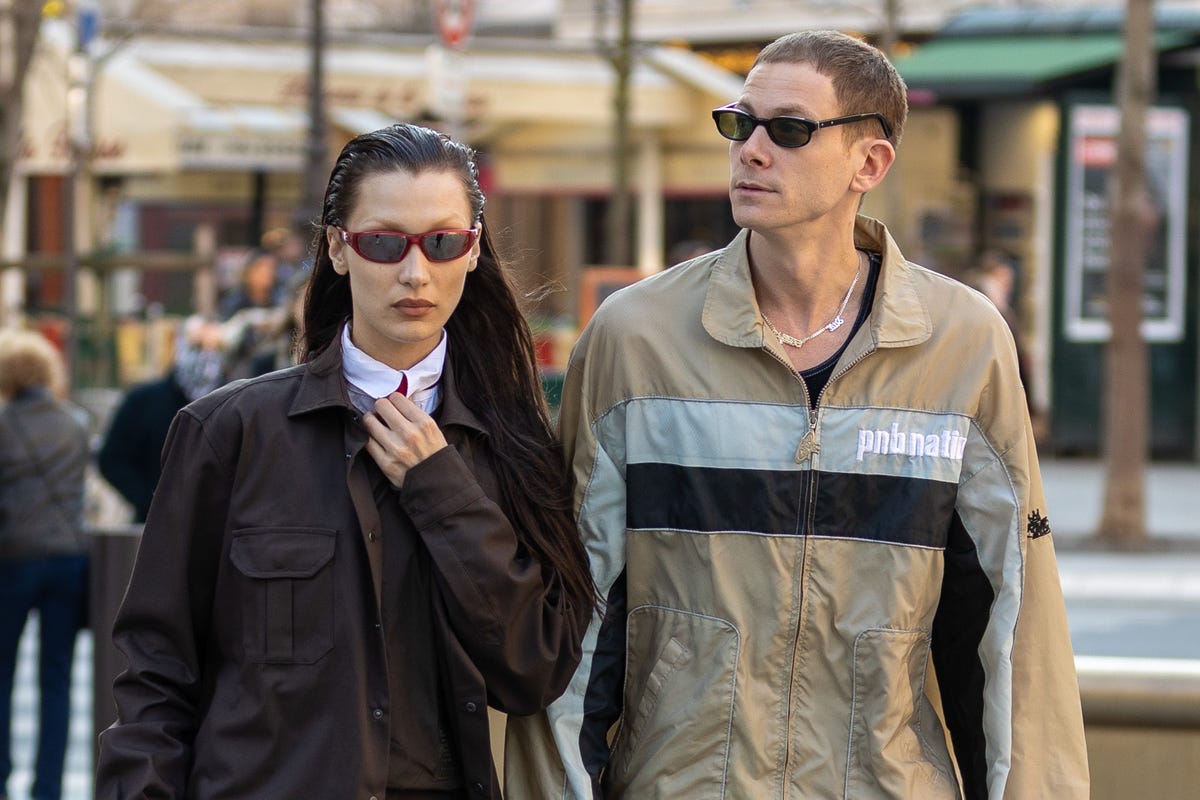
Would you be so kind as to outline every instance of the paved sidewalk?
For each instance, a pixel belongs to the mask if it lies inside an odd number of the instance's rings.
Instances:
[[[1146,523],[1149,540],[1145,552],[1118,551],[1093,538],[1102,513],[1105,480],[1104,463],[1097,459],[1043,459],[1042,475],[1063,589],[1069,604],[1078,601],[1121,601],[1129,603],[1200,603],[1200,463],[1149,463],[1146,478]]]
[[[1103,545],[1093,539],[1102,512],[1105,487],[1105,464],[1098,459],[1046,459],[1041,462],[1043,480],[1052,531],[1059,549],[1103,549]],[[1200,549],[1200,462],[1153,462],[1146,467],[1146,522],[1151,550]]]

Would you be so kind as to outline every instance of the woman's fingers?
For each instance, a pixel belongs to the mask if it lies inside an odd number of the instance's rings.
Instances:
[[[408,468],[387,449],[374,438],[369,438],[366,443],[365,448],[369,456],[374,460],[390,483],[397,489],[401,487],[407,474]]]
[[[395,486],[400,486],[408,470],[445,446],[446,440],[434,420],[410,399],[396,392],[375,402],[375,412],[365,415],[363,419],[369,438],[367,445],[368,452]]]

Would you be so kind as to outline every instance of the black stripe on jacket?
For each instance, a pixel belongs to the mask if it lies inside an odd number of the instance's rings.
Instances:
[[[849,538],[896,544],[944,548],[956,497],[957,484],[910,477],[803,471],[779,471],[685,466],[660,463],[639,463],[627,465],[627,525],[630,529],[705,532],[735,531],[780,536],[809,534],[818,537]],[[816,493],[815,514],[810,532],[805,530],[803,515],[812,491]]]
[[[592,778],[594,796],[603,797],[600,786],[601,775],[609,761],[608,731],[621,714],[625,676],[625,655],[627,619],[626,574],[623,569],[606,596],[605,611],[592,659],[584,701],[584,716],[579,735],[580,752],[584,767]]]
[[[984,800],[988,797],[987,780],[986,739],[983,727],[985,671],[978,652],[996,595],[981,565],[975,544],[956,513],[944,553],[944,572],[941,596],[932,631],[932,653],[947,726],[950,730],[955,755],[961,775],[966,800]]]

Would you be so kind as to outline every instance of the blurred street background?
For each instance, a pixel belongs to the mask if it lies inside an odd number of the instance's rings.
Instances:
[[[1041,455],[1048,507],[1079,667],[1097,800],[1132,797],[1193,798],[1200,783],[1200,246],[1200,0],[384,0],[0,0],[0,326],[35,327],[58,345],[69,365],[69,396],[89,417],[99,463],[116,409],[139,388],[170,380],[182,352],[219,353],[225,381],[292,363],[293,306],[309,268],[307,251],[332,158],[349,138],[395,121],[422,122],[477,147],[489,226],[528,302],[547,399],[555,406],[569,350],[598,303],[623,285],[726,243],[736,232],[727,204],[728,144],[712,130],[708,112],[735,99],[758,49],[784,32],[833,27],[867,38],[890,54],[909,88],[910,114],[897,164],[862,210],[885,221],[906,256],[987,293],[1011,324]],[[111,717],[106,688],[114,662],[106,631],[135,551],[140,501],[117,490],[98,463],[89,476],[88,519],[92,530],[95,631],[79,635],[66,787],[69,800],[89,800],[94,733]],[[9,800],[26,800],[36,718],[36,618],[23,638],[14,702],[14,765]]]
[[[1149,547],[1140,553],[1099,548],[1094,537],[1100,514],[1101,463],[1089,460],[1051,460],[1043,464],[1044,480],[1076,655],[1152,659],[1200,659],[1200,466],[1189,464],[1161,464],[1151,466],[1147,475]]]

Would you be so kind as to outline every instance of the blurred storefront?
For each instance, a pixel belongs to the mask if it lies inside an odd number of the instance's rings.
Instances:
[[[91,150],[76,232],[84,262],[79,318],[135,319],[155,308],[168,315],[189,313],[230,279],[229,273],[265,229],[295,225],[307,134],[308,50],[303,41],[140,36],[115,45],[109,56],[97,61],[91,99]],[[543,304],[547,317],[574,316],[577,272],[597,259],[603,205],[611,191],[612,65],[590,49],[497,42],[461,53],[430,45],[427,37],[393,37],[373,43],[360,36],[327,44],[325,86],[330,159],[351,136],[397,121],[419,121],[464,138],[480,150],[488,197],[487,219],[520,271],[524,284],[562,287]],[[736,95],[742,79],[684,50],[651,47],[641,53],[632,75],[632,119],[638,240],[635,265],[647,273],[661,268],[674,230],[722,205],[726,190],[726,144],[703,124],[709,110]],[[67,63],[72,38],[66,25],[47,20],[44,40],[26,88],[27,104],[5,251],[44,268],[6,271],[4,307],[10,313],[51,312],[61,300],[63,278],[52,257],[60,246],[68,158]],[[157,269],[145,258],[132,270],[122,262],[145,253],[195,254],[199,249],[212,260],[207,281],[198,284],[195,269]]]
[[[546,333],[541,352],[551,369],[562,365],[594,282],[583,279],[593,267],[631,267],[640,275],[663,268],[680,242],[719,247],[735,233],[727,202],[727,143],[712,131],[708,111],[735,98],[754,52],[794,23],[777,15],[760,32],[731,27],[685,47],[638,45],[632,77],[632,185],[637,209],[632,264],[603,264],[605,219],[613,184],[613,67],[599,47],[583,38],[476,38],[462,52],[433,46],[430,36],[335,34],[326,45],[325,92],[329,159],[354,134],[398,120],[424,122],[466,139],[481,152],[490,226],[526,289],[551,288],[534,310]],[[966,281],[986,249],[1001,250],[1017,269],[1016,308],[1029,356],[1033,404],[1046,422],[1046,444],[1059,453],[1098,452],[1103,372],[1106,181],[1115,131],[1112,85],[1121,49],[1120,6],[1103,8],[1014,7],[941,13],[924,33],[908,28],[896,51],[897,65],[909,84],[911,111],[900,156],[887,183],[864,201],[864,212],[885,219],[909,257]],[[99,365],[86,380],[115,386],[156,370],[154,320],[206,307],[265,229],[295,224],[306,145],[309,53],[306,42],[244,30],[233,36],[139,34],[110,47],[96,65],[91,104],[92,147],[77,228],[86,267],[78,283],[79,319]],[[1159,10],[1160,95],[1152,116],[1152,164],[1163,205],[1162,249],[1152,262],[1145,306],[1151,350],[1154,450],[1157,455],[1197,457],[1200,413],[1197,292],[1199,255],[1193,199],[1200,196],[1194,153],[1200,11],[1173,5]],[[64,25],[50,23],[28,88],[24,143],[12,196],[4,253],[42,267],[7,271],[0,285],[3,312],[52,313],[63,292],[53,256],[63,225],[62,186],[67,170],[67,57],[72,39]]]
[[[1109,181],[1114,161],[1118,118],[1115,102],[1115,67],[1122,54],[1122,8],[969,10],[949,21],[940,34],[896,62],[910,89],[910,101],[953,112],[959,134],[942,139],[941,146],[952,152],[973,197],[928,228],[935,235],[945,229],[968,232],[972,252],[1000,249],[1017,268],[1017,308],[1032,364],[1035,404],[1047,412],[1046,446],[1059,454],[1093,454],[1101,451],[1104,345],[1108,337],[1105,284],[1109,261]],[[1195,458],[1200,450],[1198,368],[1200,255],[1195,244],[1200,234],[1195,212],[1200,196],[1195,157],[1200,140],[1196,128],[1200,11],[1168,5],[1156,14],[1159,94],[1148,118],[1147,169],[1159,216],[1155,250],[1148,254],[1143,329],[1150,351],[1151,451],[1158,457]]]
[[[551,367],[562,364],[579,316],[581,276],[592,266],[628,266],[645,275],[665,267],[676,244],[719,247],[735,234],[727,200],[728,144],[712,130],[708,111],[737,97],[744,75],[686,47],[639,45],[631,78],[632,182],[636,210],[633,264],[603,265],[604,223],[613,183],[613,68],[592,43],[479,38],[461,52],[431,46],[429,36],[337,36],[327,43],[324,80],[331,158],[350,136],[398,120],[424,122],[464,138],[480,150],[488,198],[487,219],[527,288],[552,287],[536,310],[559,344],[546,351]],[[308,49],[305,42],[243,35],[237,37],[142,35],[100,49],[91,96],[91,141],[77,227],[85,267],[79,281],[79,325],[93,332],[88,342],[126,337],[109,351],[114,363],[90,370],[89,381],[120,385],[158,368],[151,358],[117,364],[121,354],[135,354],[147,319],[205,308],[264,229],[294,224],[307,134]],[[9,209],[22,217],[10,226],[5,250],[50,265],[38,270],[9,270],[3,283],[5,312],[51,313],[62,296],[62,275],[51,266],[61,235],[63,183],[67,170],[67,62],[72,40],[67,26],[50,21],[28,85],[23,151]],[[901,233],[949,216],[963,201],[964,185],[945,141],[957,138],[958,120],[951,110],[934,107],[915,109],[894,187],[868,202]],[[953,232],[944,226],[934,243],[952,261]]]

